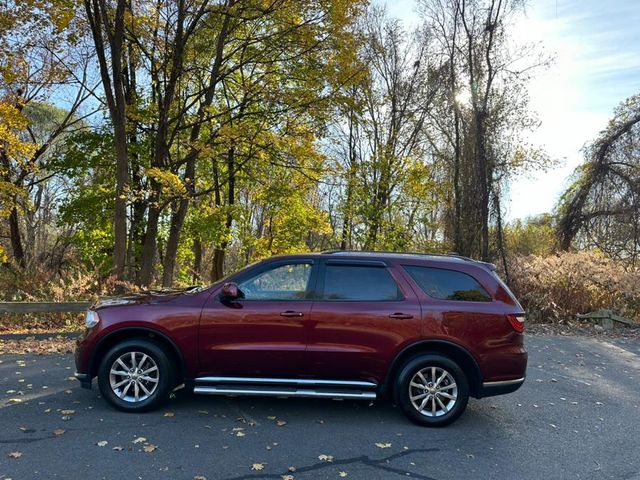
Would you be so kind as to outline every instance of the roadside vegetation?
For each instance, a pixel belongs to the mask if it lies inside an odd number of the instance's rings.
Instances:
[[[412,30],[365,0],[134,1],[116,0],[16,0],[0,7],[0,296],[3,301],[59,301],[88,299],[129,290],[210,283],[257,259],[278,254],[335,249],[364,249],[456,253],[496,263],[534,321],[564,322],[578,314],[603,307],[640,321],[639,263],[640,233],[640,98],[624,100],[603,132],[584,147],[584,159],[554,211],[540,217],[504,222],[508,188],[519,175],[552,169],[556,161],[526,140],[539,123],[527,102],[527,81],[549,63],[537,45],[516,44],[512,31],[526,4],[520,0],[418,0],[418,24]],[[3,316],[0,320],[2,332],[41,324],[45,328],[76,328],[76,315],[53,315],[43,325],[38,318]]]

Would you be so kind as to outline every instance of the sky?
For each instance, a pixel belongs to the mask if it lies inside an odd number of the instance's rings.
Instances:
[[[640,0],[529,0],[525,15],[514,28],[515,37],[524,42],[541,42],[541,48],[554,58],[552,65],[536,75],[529,85],[530,104],[542,124],[529,138],[532,143],[545,149],[550,157],[559,161],[560,165],[551,171],[514,179],[511,184],[506,216],[510,220],[552,211],[562,193],[568,184],[570,175],[584,159],[580,149],[604,129],[618,104],[633,94],[640,93]],[[385,4],[390,15],[400,18],[409,25],[416,21],[415,0],[377,0],[376,3]]]

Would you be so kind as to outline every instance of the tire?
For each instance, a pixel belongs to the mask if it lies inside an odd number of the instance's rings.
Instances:
[[[155,342],[145,339],[130,339],[117,344],[110,349],[103,358],[98,369],[98,383],[101,394],[112,406],[119,410],[129,412],[144,412],[154,410],[167,401],[175,385],[176,373],[169,356],[163,348]],[[138,366],[132,370],[131,366]]]
[[[441,427],[451,424],[465,411],[468,402],[469,394],[468,380],[460,367],[450,359],[444,356],[436,354],[427,354],[413,358],[404,365],[397,378],[395,392],[396,401],[408,418],[418,425],[430,427]]]

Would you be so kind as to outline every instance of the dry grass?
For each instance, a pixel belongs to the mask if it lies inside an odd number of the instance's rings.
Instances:
[[[593,252],[566,252],[545,257],[531,256],[512,257],[509,261],[510,271],[510,286],[533,321],[547,321],[564,322],[580,313],[585,313],[599,309],[609,309],[628,318],[640,320],[640,271],[628,268],[622,263]]]

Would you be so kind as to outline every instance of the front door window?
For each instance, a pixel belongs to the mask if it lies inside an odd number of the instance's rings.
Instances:
[[[260,273],[253,277],[239,283],[239,288],[243,295],[245,300],[305,300],[311,276],[312,265],[309,263],[297,263],[281,265]]]

